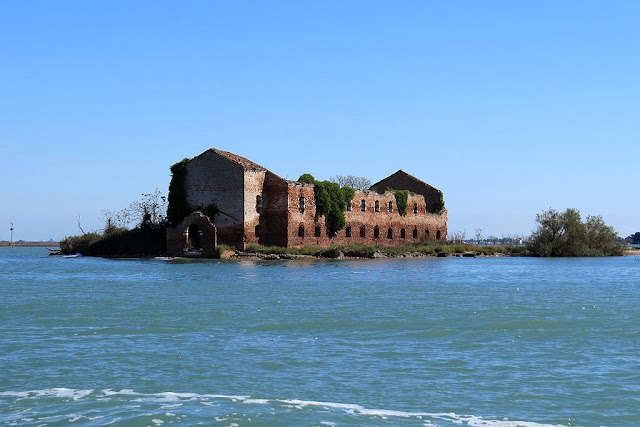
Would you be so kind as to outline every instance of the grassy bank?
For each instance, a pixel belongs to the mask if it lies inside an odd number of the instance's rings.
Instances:
[[[414,255],[437,256],[460,255],[464,254],[476,256],[493,256],[497,255],[514,256],[524,256],[528,255],[526,247],[520,246],[480,246],[465,244],[456,244],[423,242],[392,246],[383,246],[355,244],[344,246],[317,247],[313,246],[306,246],[302,248],[289,248],[274,246],[249,245],[244,253],[252,254],[286,256],[297,255],[322,257],[327,258],[351,257],[360,258],[374,258],[378,256],[391,256]]]

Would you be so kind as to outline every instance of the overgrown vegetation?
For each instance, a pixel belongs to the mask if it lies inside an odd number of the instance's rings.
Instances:
[[[298,178],[298,182],[310,184],[315,184],[316,180],[315,179],[311,174],[307,173],[303,174]]]
[[[382,256],[401,256],[405,254],[416,254],[438,256],[456,255],[460,256],[464,254],[473,256],[482,255],[498,255],[521,256],[528,255],[527,247],[521,246],[478,246],[466,244],[452,244],[445,242],[440,243],[425,241],[393,246],[380,246],[363,244],[333,245],[326,247],[307,246],[298,249],[274,246],[249,245],[244,252],[267,255],[307,255],[328,258],[337,258],[341,255],[357,258],[374,258],[378,253]]]
[[[625,245],[619,241],[617,234],[613,228],[606,225],[600,216],[588,216],[586,222],[582,222],[581,216],[578,210],[571,208],[562,213],[552,209],[541,213],[536,216],[536,221],[539,225],[530,238],[528,248],[532,255],[543,257],[583,257],[614,256],[623,255]]]
[[[441,195],[439,199],[430,207],[430,211],[434,213],[439,213],[443,210],[445,206],[443,196]]]
[[[186,198],[186,191],[185,187],[187,170],[186,167],[190,160],[187,157],[173,165],[170,168],[172,175],[169,187],[167,215],[167,219],[170,224],[177,225],[187,216],[192,212],[189,207]]]
[[[102,217],[105,223],[102,233],[96,232],[88,232],[78,236],[67,237],[60,242],[61,254],[79,254],[91,256],[112,256],[125,257],[156,256],[160,255],[166,251],[166,218],[164,214],[166,207],[166,198],[157,189],[151,193],[144,193],[140,200],[132,202],[128,207],[118,211],[102,211]],[[132,224],[136,224],[131,228]]]
[[[350,204],[355,194],[355,189],[348,187],[341,187],[336,183],[328,181],[317,181],[311,174],[302,174],[297,182],[313,183],[314,187],[314,191],[316,204],[316,214],[325,216],[325,223],[328,235],[332,237],[346,225],[345,213],[347,204]]]
[[[406,216],[407,212],[408,198],[410,193],[409,190],[391,190],[395,197],[398,210],[401,216]]]
[[[66,254],[74,254],[78,253],[88,256],[136,257],[143,256],[157,256],[162,254],[166,251],[165,230],[163,226],[154,226],[144,225],[131,230],[123,229],[117,230],[112,230],[108,233],[101,234],[94,232],[86,233],[80,236],[74,236],[68,237],[60,242],[61,253]]]

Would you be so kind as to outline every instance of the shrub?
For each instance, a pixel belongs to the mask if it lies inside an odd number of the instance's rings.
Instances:
[[[570,208],[561,213],[553,209],[541,213],[536,216],[536,221],[539,225],[533,233],[527,246],[532,255],[543,257],[574,257],[597,256],[613,256],[622,255],[624,251],[624,245],[619,242],[617,234],[613,228],[606,225],[600,216],[588,216],[586,223],[582,222],[580,214],[578,210]]]
[[[343,248],[343,253],[347,256],[352,257],[371,258],[377,250],[375,246],[370,245],[358,244],[351,244]]]
[[[62,254],[73,254],[80,253],[84,254],[87,250],[87,248],[98,241],[103,238],[100,234],[94,232],[90,232],[84,234],[80,236],[73,236],[65,237],[59,244]]]

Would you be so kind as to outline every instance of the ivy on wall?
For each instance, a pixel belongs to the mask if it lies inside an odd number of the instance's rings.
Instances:
[[[435,213],[439,213],[445,208],[443,196],[441,195],[437,202],[433,205],[431,211]]]
[[[406,216],[407,214],[408,197],[410,193],[409,190],[391,190],[395,197],[398,210],[401,216]]]
[[[355,194],[355,189],[348,187],[340,187],[339,184],[328,181],[316,181],[312,175],[308,174],[303,174],[297,181],[315,185],[314,190],[316,205],[316,214],[325,216],[325,222],[328,234],[331,238],[346,225],[345,213],[347,204],[350,204]]]
[[[177,226],[183,219],[191,213],[186,198],[186,191],[185,186],[187,169],[186,168],[189,161],[189,158],[185,158],[170,167],[172,177],[169,185],[167,219],[173,226]]]
[[[169,187],[167,215],[168,220],[173,226],[177,226],[182,220],[193,212],[200,211],[214,221],[216,215],[220,212],[215,203],[212,203],[206,206],[201,206],[193,208],[189,207],[186,197],[186,187],[185,189],[187,171],[186,167],[190,160],[186,158],[171,166],[171,170],[172,176]]]

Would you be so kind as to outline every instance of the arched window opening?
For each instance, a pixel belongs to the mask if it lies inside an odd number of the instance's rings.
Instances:
[[[402,230],[401,228],[400,237],[400,238],[405,239],[406,237],[406,232],[404,228]]]
[[[351,212],[352,210],[352,206],[351,202],[348,202],[346,206],[346,210],[347,212]]]
[[[304,237],[305,233],[304,226],[302,225],[301,224],[298,228],[298,237]]]
[[[300,197],[299,200],[299,207],[300,213],[304,213],[305,209],[305,199],[304,197]]]
[[[391,213],[393,212],[393,203],[391,200],[388,204],[388,212]]]
[[[345,232],[346,237],[349,238],[351,237],[351,233],[352,233],[351,227],[346,227]]]
[[[430,239],[430,233],[429,229],[426,229],[425,234],[426,239]]]
[[[365,226],[362,226],[360,229],[360,237],[363,238],[366,236],[366,230]]]
[[[380,203],[377,199],[375,202],[375,212],[380,212]]]
[[[196,251],[200,249],[200,231],[199,227],[195,224],[191,224],[188,229],[187,234],[187,239],[188,237],[187,243],[189,251]]]
[[[388,239],[392,239],[393,237],[393,233],[392,228],[389,228],[387,232],[387,237]]]
[[[321,235],[321,228],[320,226],[316,226],[314,232],[314,236],[316,237],[320,237]]]
[[[362,212],[365,212],[366,210],[366,202],[364,199],[362,200],[361,201],[360,207]]]
[[[412,236],[415,240],[418,236],[418,230],[414,228]]]
[[[439,229],[436,234],[436,240],[440,240],[441,238],[441,232]]]
[[[419,204],[415,203],[413,205],[413,212],[414,214],[418,214],[418,205]]]
[[[379,238],[380,231],[378,226],[377,225],[374,229],[374,238]]]

